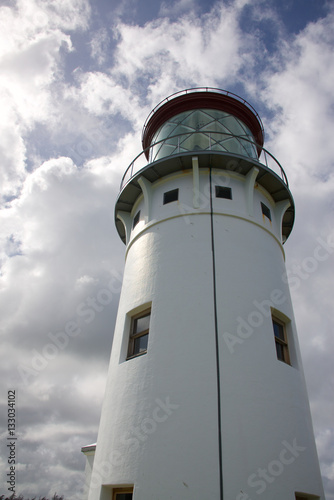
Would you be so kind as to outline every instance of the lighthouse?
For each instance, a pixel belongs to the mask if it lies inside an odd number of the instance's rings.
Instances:
[[[125,246],[125,267],[97,443],[81,448],[86,457],[86,495],[89,500],[241,500],[324,500],[323,490],[285,265],[284,244],[294,224],[294,202],[283,167],[264,147],[264,133],[261,119],[251,105],[237,95],[220,89],[196,88],[179,92],[165,99],[154,108],[144,124],[142,139],[143,150],[125,171],[115,206],[115,226]]]

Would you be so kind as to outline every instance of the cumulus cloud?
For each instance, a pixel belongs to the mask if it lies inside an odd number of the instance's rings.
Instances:
[[[333,53],[334,39],[331,27],[333,23],[333,15],[331,12],[327,17],[311,24],[290,43],[283,44],[279,69],[268,75],[263,96],[269,108],[275,108],[279,111],[269,125],[269,130],[274,133],[276,148],[282,151],[286,160],[292,162],[294,171],[303,160],[303,170],[314,175],[328,176],[332,170],[332,164],[328,162],[329,157],[333,157],[333,143],[330,139],[333,133],[333,105],[334,93],[332,83],[334,75],[334,57]],[[302,172],[298,168],[297,175]]]
[[[314,251],[320,238],[326,239],[332,233],[334,177],[332,173],[333,157],[333,13],[310,24],[298,34],[286,36],[288,42],[275,45],[274,53],[267,48],[263,27],[277,35],[284,29],[278,15],[267,3],[242,0],[215,4],[209,12],[200,15],[199,4],[189,0],[160,5],[160,17],[141,25],[119,21],[124,2],[115,9],[114,23],[90,30],[90,6],[86,0],[37,1],[21,0],[12,7],[0,7],[3,26],[0,35],[1,137],[0,152],[2,192],[4,208],[1,212],[0,307],[2,330],[0,378],[7,384],[0,398],[0,404],[5,408],[7,387],[17,387],[20,416],[20,485],[26,494],[41,495],[64,494],[69,500],[82,485],[84,464],[79,450],[82,445],[95,441],[122,275],[124,249],[114,227],[114,205],[123,171],[141,150],[140,132],[146,116],[161,99],[183,88],[202,85],[226,88],[241,94],[260,108],[267,134],[266,147],[275,154],[286,170],[297,207],[296,226],[286,245],[288,270],[299,280],[292,290],[319,451],[329,499],[333,478],[331,404],[330,386],[333,344],[331,330],[333,253],[328,252],[328,258],[314,262]],[[73,33],[86,33],[85,43],[91,60],[83,68],[77,58],[81,49]],[[71,57],[72,70],[70,74],[66,65]],[[113,48],[112,59],[106,53]]]
[[[102,65],[106,61],[108,50],[110,47],[110,38],[107,29],[104,27],[98,30],[94,35],[90,43],[91,47],[91,57],[97,61],[98,65]]]
[[[0,132],[2,139],[0,147],[0,162],[5,167],[1,169],[0,179],[2,186],[1,195],[5,201],[17,195],[26,175],[27,146],[25,142],[25,137],[37,123],[47,123],[55,112],[51,87],[61,76],[60,56],[62,52],[73,50],[70,38],[63,30],[77,29],[86,27],[89,11],[89,4],[84,0],[69,2],[64,0],[60,2],[47,1],[40,5],[36,1],[16,1],[15,9],[6,6],[0,7],[0,14],[2,21],[0,37],[0,75],[1,103]]]
[[[2,227],[3,237],[7,237],[7,251],[3,258],[1,285],[1,302],[2,332],[1,355],[5,362],[1,365],[2,379],[18,390],[18,410],[20,414],[20,462],[27,465],[20,470],[20,489],[28,494],[54,494],[56,485],[63,483],[58,491],[68,495],[73,489],[73,482],[77,476],[82,480],[83,462],[80,456],[80,447],[87,441],[95,439],[111,342],[120,287],[123,255],[121,243],[109,234],[113,227],[113,207],[110,200],[115,198],[117,191],[113,184],[113,173],[102,176],[97,160],[86,169],[78,170],[69,158],[58,158],[44,163],[26,179],[21,196],[2,214],[4,223]],[[78,412],[83,416],[79,426],[76,422]],[[82,358],[88,369],[82,372]],[[64,461],[65,443],[69,444]],[[68,459],[75,461],[69,468]]]
[[[143,27],[118,24],[118,35],[120,39],[116,53],[116,64],[112,71],[128,78],[130,85],[134,78],[139,79],[149,75],[151,80],[150,88],[156,92],[157,86],[161,95],[165,95],[187,82],[191,85],[205,78],[205,83],[209,85],[225,79],[227,83],[234,78],[243,62],[244,54],[249,46],[248,36],[242,36],[238,25],[239,7],[228,7],[220,4],[208,15],[198,19],[192,14],[181,17],[178,21],[172,22],[165,17],[148,23]],[[136,43],[138,39],[142,40],[141,44]]]

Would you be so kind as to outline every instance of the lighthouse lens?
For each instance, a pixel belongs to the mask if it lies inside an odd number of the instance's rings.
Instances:
[[[258,158],[255,140],[249,128],[238,118],[226,112],[212,109],[195,109],[180,113],[166,121],[156,132],[151,142],[150,161],[154,161],[169,156],[190,151],[209,150],[224,152],[228,152],[257,159]]]

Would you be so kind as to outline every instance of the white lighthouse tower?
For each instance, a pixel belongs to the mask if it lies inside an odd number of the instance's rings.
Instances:
[[[143,130],[143,151],[125,171],[115,209],[116,228],[126,247],[124,278],[115,330],[108,377],[97,443],[81,449],[87,456],[87,493],[89,500],[279,500],[324,499],[323,491],[291,301],[285,273],[284,243],[293,228],[294,204],[283,169],[271,154],[263,149],[263,126],[255,110],[239,96],[218,89],[200,88],[179,92],[161,102],[148,117]]]

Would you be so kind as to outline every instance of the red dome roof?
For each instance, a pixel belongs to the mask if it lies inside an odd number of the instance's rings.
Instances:
[[[170,96],[157,105],[150,114],[143,128],[142,143],[144,150],[150,147],[153,136],[157,131],[167,120],[180,113],[195,109],[212,109],[224,111],[234,116],[239,119],[250,129],[257,144],[257,152],[260,155],[264,140],[264,135],[262,123],[259,116],[249,103],[236,95],[224,90],[208,88],[199,88],[197,89],[190,89],[179,92]],[[148,158],[148,149],[146,155]]]

